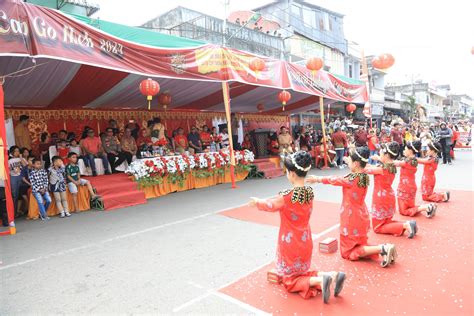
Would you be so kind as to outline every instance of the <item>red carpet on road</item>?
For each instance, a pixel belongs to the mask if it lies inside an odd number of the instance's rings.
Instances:
[[[131,180],[128,175],[121,173],[110,175],[106,175],[94,177],[88,177],[87,179],[91,182],[92,186],[96,189],[98,194],[103,198],[105,210],[109,210],[128,207],[142,204],[146,204],[145,194],[138,189],[137,183]]]
[[[396,264],[386,269],[380,268],[377,261],[364,261],[350,262],[341,258],[339,252],[332,254],[322,254],[317,251],[317,242],[327,237],[339,237],[337,229],[326,235],[320,237],[315,243],[313,258],[313,268],[321,270],[344,270],[347,274],[346,285],[339,299],[332,297],[329,305],[323,304],[320,296],[307,300],[302,299],[299,295],[286,293],[281,286],[271,284],[266,281],[266,272],[275,266],[270,264],[222,289],[222,292],[268,313],[284,315],[465,315],[472,315],[474,311],[472,299],[473,288],[472,269],[473,264],[472,249],[472,234],[474,191],[451,191],[451,202],[439,204],[436,218],[428,219],[423,216],[416,217],[419,227],[418,234],[412,241],[404,237],[370,234],[369,241],[373,244],[391,242],[397,245],[399,256]],[[316,201],[311,221],[312,233],[318,233],[338,222],[338,204]],[[226,216],[268,225],[278,225],[278,214],[261,212],[249,207],[241,207],[221,214]],[[409,218],[398,217],[404,221]]]

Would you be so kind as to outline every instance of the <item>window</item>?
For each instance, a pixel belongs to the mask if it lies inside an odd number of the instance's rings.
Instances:
[[[323,12],[324,29],[325,30],[330,30],[330,25],[329,27],[330,22],[329,21],[329,14],[327,12]]]
[[[349,64],[348,72],[349,78],[353,78],[353,65],[351,64]]]
[[[300,16],[301,18],[301,7],[295,4],[292,4],[291,8],[291,12],[294,16],[299,18]]]
[[[307,26],[316,27],[315,14],[315,12],[307,8],[303,8],[303,20],[304,22]]]

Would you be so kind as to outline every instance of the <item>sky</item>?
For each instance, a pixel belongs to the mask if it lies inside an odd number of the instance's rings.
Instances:
[[[396,63],[388,72],[385,83],[411,83],[412,78],[436,84],[450,84],[452,93],[468,94],[474,97],[474,55],[470,52],[474,45],[474,19],[471,14],[474,10],[474,2],[470,0],[348,0],[310,0],[309,2],[329,9],[344,14],[344,30],[346,39],[358,44],[354,49],[363,48],[366,55],[374,55],[389,53],[395,57]],[[207,0],[203,1],[189,0],[133,0],[94,0],[102,7],[96,17],[110,21],[134,26],[139,25],[177,6],[181,6],[219,17],[224,17],[224,0]],[[247,10],[272,2],[271,0],[230,0],[228,11]]]

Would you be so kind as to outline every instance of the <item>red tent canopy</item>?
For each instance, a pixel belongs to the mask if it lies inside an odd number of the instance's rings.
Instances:
[[[133,43],[103,32],[58,11],[21,2],[6,1],[1,6],[5,14],[0,19],[0,77],[21,70],[26,70],[6,79],[4,86],[6,106],[51,109],[144,109],[146,105],[145,99],[138,91],[139,82],[149,77],[157,78],[162,92],[166,91],[172,95],[172,104],[167,108],[171,110],[224,111],[221,81],[229,81],[232,112],[258,112],[256,104],[264,103],[266,113],[283,113],[277,95],[282,89],[291,90],[292,97],[283,114],[307,111],[316,108],[320,95],[328,102],[337,101],[364,103],[367,98],[366,85],[349,83],[323,70],[313,74],[305,67],[236,50],[213,45],[204,45],[191,48],[167,49]],[[256,58],[263,60],[266,68],[257,72],[250,69],[250,62]]]

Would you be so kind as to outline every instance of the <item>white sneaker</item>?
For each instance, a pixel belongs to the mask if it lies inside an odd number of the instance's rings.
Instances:
[[[60,214],[60,218],[64,218],[65,216],[65,212],[61,212]]]
[[[65,215],[66,217],[70,217],[72,215],[67,211],[65,211]]]

